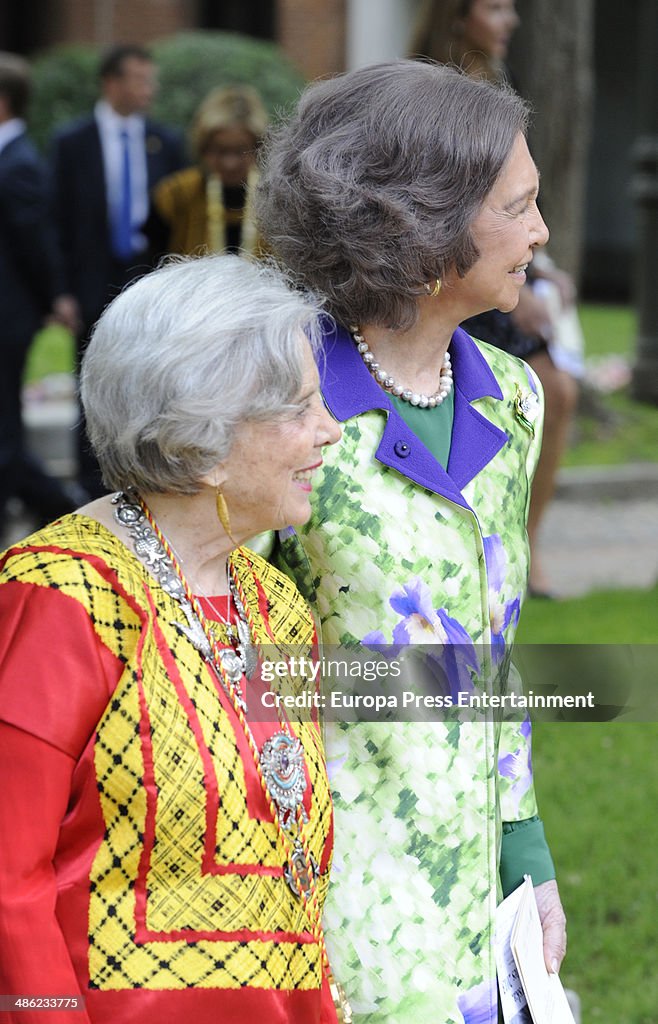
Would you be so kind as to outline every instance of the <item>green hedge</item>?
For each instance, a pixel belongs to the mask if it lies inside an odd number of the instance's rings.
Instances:
[[[91,110],[98,94],[97,75],[98,56],[95,48],[76,45],[59,47],[36,59],[33,64],[33,94],[29,112],[29,128],[37,144],[45,148],[52,131],[56,126]]]
[[[277,45],[235,33],[209,32],[190,32],[167,38],[152,47],[159,65],[161,88],[154,107],[154,116],[182,127],[187,127],[196,108],[203,97],[217,85],[242,84],[250,85],[258,90],[268,110],[274,116],[290,108],[297,100],[305,84],[304,79],[285,57]]]
[[[186,131],[198,104],[211,88],[220,85],[249,84],[258,89],[268,110],[275,117],[295,103],[304,85],[304,78],[286,59],[277,45],[234,33],[198,31],[178,34],[156,42],[150,48],[159,66],[160,90],[153,108],[153,116]],[[54,128],[71,119],[90,112],[98,95],[97,68],[99,53],[96,47],[76,45],[58,47],[37,58],[33,64],[34,92],[30,115],[30,128],[37,143],[45,149]]]

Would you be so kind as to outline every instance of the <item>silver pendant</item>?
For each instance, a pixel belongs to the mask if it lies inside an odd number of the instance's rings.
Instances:
[[[230,696],[232,694],[236,702],[246,715],[248,709],[247,704],[242,691],[241,682],[241,671],[237,672],[237,677],[232,678],[224,665],[224,655],[235,655],[236,652],[224,651],[219,654],[226,677],[223,676],[218,665],[212,657],[208,659],[208,664],[212,669],[225,692]],[[230,690],[226,685],[226,678],[229,680]]]
[[[148,569],[167,593],[181,604],[186,601],[185,589],[162,545],[145,516],[141,507],[138,503],[130,501],[125,493],[117,493],[111,500],[115,506],[114,515],[117,522],[128,529],[137,555],[144,561]]]
[[[242,670],[248,679],[252,677],[258,666],[258,655],[251,638],[251,634],[245,610],[235,587],[231,581],[231,593],[238,613],[237,630],[237,649],[242,659],[243,666]]]
[[[291,862],[284,867],[284,877],[291,890],[296,897],[300,897],[301,893],[293,872],[293,865],[296,870],[297,876],[301,885],[301,889],[308,897],[314,889],[315,880],[320,876],[320,870],[317,862],[309,850],[310,872],[301,842],[298,837],[294,842]]]
[[[219,656],[222,666],[230,681],[233,685],[237,684],[241,679],[243,672],[243,667],[242,660],[237,652],[233,650],[226,649],[221,651]]]
[[[294,818],[299,807],[304,822],[309,821],[303,806],[303,799],[307,784],[304,768],[304,759],[302,747],[298,738],[284,732],[277,732],[264,743],[260,756],[261,768],[270,794],[279,812],[283,827],[287,827],[291,817]]]
[[[177,628],[181,634],[185,635],[206,661],[210,660],[212,656],[210,644],[192,607],[186,599],[180,602],[181,608],[187,619],[188,625],[186,626],[177,621],[172,621],[171,625]]]

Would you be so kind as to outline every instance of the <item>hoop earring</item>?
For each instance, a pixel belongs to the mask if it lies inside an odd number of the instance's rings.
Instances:
[[[429,296],[434,298],[438,296],[441,290],[442,284],[441,280],[437,277],[433,286],[430,282],[426,282],[424,286],[426,292]]]

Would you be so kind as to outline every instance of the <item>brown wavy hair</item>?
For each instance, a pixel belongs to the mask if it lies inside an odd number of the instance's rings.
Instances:
[[[472,223],[497,178],[518,134],[527,132],[528,106],[512,91],[433,63],[399,60],[363,68],[309,86],[290,121],[271,134],[256,199],[260,230],[271,249],[305,284],[327,297],[328,312],[345,324],[370,321],[403,328],[413,325],[423,282],[444,276],[452,267],[463,277],[480,255],[471,234]]]

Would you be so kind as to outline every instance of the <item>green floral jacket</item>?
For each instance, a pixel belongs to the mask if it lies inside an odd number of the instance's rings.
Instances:
[[[456,331],[451,344],[455,384],[455,409],[450,459],[445,472],[406,425],[364,366],[348,333],[339,329],[326,337],[322,366],[324,401],[343,426],[342,442],[328,449],[314,488],[312,520],[297,533],[283,530],[276,557],[319,610],[325,646],[356,641],[369,644],[457,644],[474,665],[487,654],[495,666],[508,656],[527,580],[528,548],[525,528],[530,486],[540,449],[541,393],[535,374],[521,361]],[[499,862],[502,824],[535,816],[528,721],[470,722],[457,721],[328,723],[326,741],[335,805],[335,858],[325,920],[333,971],[347,990],[359,1024],[493,1024],[497,1019],[492,919],[500,895]],[[509,673],[508,688],[519,684]]]

